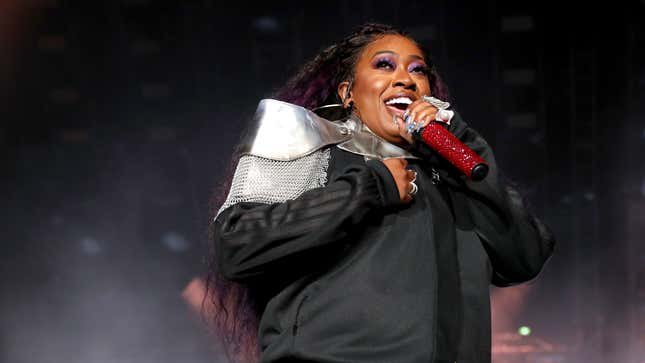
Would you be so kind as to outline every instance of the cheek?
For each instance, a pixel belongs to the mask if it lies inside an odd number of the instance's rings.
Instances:
[[[368,83],[370,89],[375,93],[376,93],[380,95],[389,85],[391,81],[385,77],[372,77]]]
[[[427,79],[421,80],[423,81],[418,82],[419,88],[419,93],[422,95],[431,95],[431,90],[429,82]]]
[[[378,105],[381,101],[381,97],[383,93],[387,88],[389,84],[387,80],[381,79],[382,78],[371,77],[370,79],[366,79],[364,83],[363,81],[360,86],[355,88],[355,92],[360,96],[356,99],[359,104],[363,104],[365,106],[369,106],[370,109]]]

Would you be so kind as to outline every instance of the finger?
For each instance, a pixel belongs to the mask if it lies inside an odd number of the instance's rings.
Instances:
[[[404,202],[409,199],[408,189],[407,188],[409,187],[407,182],[404,184],[399,181],[401,180],[397,180],[397,188],[399,195],[401,201]]]
[[[418,124],[416,130],[417,132],[428,125],[430,122],[430,118],[428,117],[424,117]]]
[[[413,124],[414,120],[415,114],[411,113],[413,114],[404,115],[403,122],[404,120],[403,131],[410,133],[411,129],[413,128],[415,124]]]
[[[435,120],[438,110],[432,106],[428,108],[423,110],[422,112],[418,113],[418,116],[417,116],[419,120],[428,120],[428,122],[431,120]]]
[[[435,109],[436,111],[436,107],[428,103],[421,100],[416,100],[410,104],[403,115],[411,115],[413,114],[418,116],[419,114],[427,111],[428,110]]]
[[[412,143],[412,138],[407,126],[404,122],[402,118],[398,117],[397,118],[397,125],[399,133],[400,136],[407,141],[407,142]]]
[[[404,131],[409,135],[417,129],[420,122],[419,114],[413,113],[405,117],[404,122],[405,120],[404,127]]]
[[[411,192],[412,194],[414,188],[413,187],[411,183],[407,183],[407,192],[406,190],[407,195],[411,195]]]
[[[402,199],[401,199],[403,203],[410,203],[412,200],[412,196],[410,196],[410,195],[406,193]]]
[[[436,112],[433,112],[423,118],[419,123],[416,131],[418,131],[422,128],[427,127],[430,122],[434,121],[436,116]]]
[[[409,113],[405,118],[406,124],[406,128],[408,132],[412,132],[418,130],[426,125],[429,121],[434,119],[437,111],[435,107],[425,102],[419,102],[418,104],[414,104],[410,107],[408,107]]]
[[[407,171],[408,173],[408,178],[410,182],[414,182],[416,180],[417,176],[417,172],[413,170],[408,169]]]
[[[394,121],[400,133],[404,132],[406,125],[405,127],[405,122],[403,118],[400,116],[395,116]]]
[[[430,104],[421,100],[417,100],[415,101],[414,101],[408,106],[404,115],[420,112],[429,107],[435,107]]]
[[[413,198],[416,193],[417,193],[418,189],[418,188],[413,182],[409,182],[411,183],[408,183],[407,192],[407,196],[411,198]]]

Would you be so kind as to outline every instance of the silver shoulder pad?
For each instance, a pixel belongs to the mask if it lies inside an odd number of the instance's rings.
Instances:
[[[345,129],[317,115],[308,109],[292,104],[272,99],[262,99],[259,104],[255,113],[251,129],[242,143],[241,148],[242,155],[252,155],[274,160],[286,161],[296,159],[307,155],[328,145],[337,144],[348,140],[352,137]]]
[[[219,210],[217,215],[230,206],[242,202],[251,202],[267,204],[279,203],[296,198],[305,192],[311,189],[325,186],[327,181],[327,172],[330,156],[330,148],[325,148],[296,159],[287,161],[277,161],[253,155],[245,155],[241,157],[236,168],[229,193],[226,200]]]
[[[302,107],[288,103],[271,99],[260,100],[253,122],[253,127],[241,143],[241,156],[235,171],[227,199],[220,208],[217,215],[230,206],[242,202],[250,202],[268,204],[279,203],[299,197],[303,193],[311,189],[325,186],[327,181],[327,172],[330,156],[330,148],[325,146],[341,143],[350,139],[352,134],[343,126],[335,124]]]

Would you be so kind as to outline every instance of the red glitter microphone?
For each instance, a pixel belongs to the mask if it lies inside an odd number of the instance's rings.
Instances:
[[[489,171],[489,167],[485,160],[464,144],[456,137],[445,128],[443,122],[433,121],[419,131],[420,138],[435,151],[463,173],[470,179],[474,181],[479,181],[485,178]]]

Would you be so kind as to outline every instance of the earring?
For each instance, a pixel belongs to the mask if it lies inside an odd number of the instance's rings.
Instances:
[[[311,110],[319,116],[330,121],[334,121],[342,119],[346,117],[347,109],[344,104],[340,103],[333,104],[329,104],[320,106]]]

